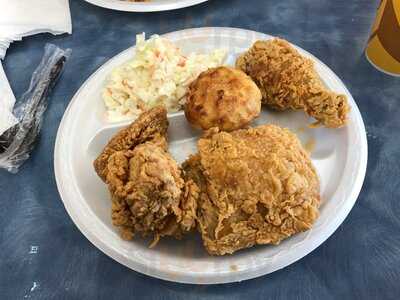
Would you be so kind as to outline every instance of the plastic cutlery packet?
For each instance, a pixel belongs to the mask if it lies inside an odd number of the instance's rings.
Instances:
[[[8,117],[0,118],[0,128],[6,129],[0,136],[0,167],[12,173],[16,173],[21,165],[29,158],[41,129],[43,117],[48,105],[48,97],[52,89],[55,85],[59,77],[64,66],[65,62],[70,55],[71,50],[63,50],[51,44],[46,44],[44,55],[41,62],[34,72],[28,89],[17,102],[14,109],[12,109],[14,105],[11,95],[6,101],[1,101],[0,111],[9,114]],[[8,81],[1,80],[3,83]]]

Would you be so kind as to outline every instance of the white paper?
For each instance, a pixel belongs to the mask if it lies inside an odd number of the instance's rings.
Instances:
[[[71,33],[72,29],[71,19],[69,5],[69,0],[0,0],[0,59],[4,59],[5,54],[10,44],[14,41],[21,40],[23,37],[40,33],[47,32],[54,34]]]
[[[42,32],[64,33],[65,32],[71,33],[71,20],[68,0],[0,0],[0,36],[5,37],[21,37]]]
[[[2,135],[6,130],[15,125],[18,121],[12,113],[13,108],[16,100],[3,69],[1,61],[0,62],[0,135]]]
[[[18,121],[12,113],[15,102],[15,97],[2,67],[1,61],[4,57],[9,46],[13,41],[21,40],[25,36],[46,32],[54,34],[71,33],[72,29],[71,19],[69,5],[69,0],[0,0],[0,135],[9,128],[16,124]]]

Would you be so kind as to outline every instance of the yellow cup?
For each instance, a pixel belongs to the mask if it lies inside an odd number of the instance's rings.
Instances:
[[[380,6],[379,6],[376,18],[368,44],[366,48],[366,56],[370,63],[379,70],[390,75],[400,76],[400,0],[381,0]]]

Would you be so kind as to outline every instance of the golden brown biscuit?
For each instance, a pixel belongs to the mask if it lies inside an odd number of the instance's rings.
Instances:
[[[259,115],[261,107],[261,92],[251,78],[241,71],[233,68],[225,67],[219,67],[210,69],[200,74],[198,78],[190,85],[187,100],[185,107],[185,114],[189,122],[195,126],[204,129],[208,129],[212,127],[217,127],[222,130],[226,131],[230,131],[241,128],[249,124],[255,118]]]

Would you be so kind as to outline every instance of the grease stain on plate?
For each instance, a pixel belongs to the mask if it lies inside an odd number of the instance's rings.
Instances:
[[[238,271],[238,267],[235,265],[230,265],[230,270],[233,271]]]
[[[305,150],[310,154],[314,151],[316,146],[316,142],[315,138],[311,138],[309,139],[308,139],[304,145]]]

